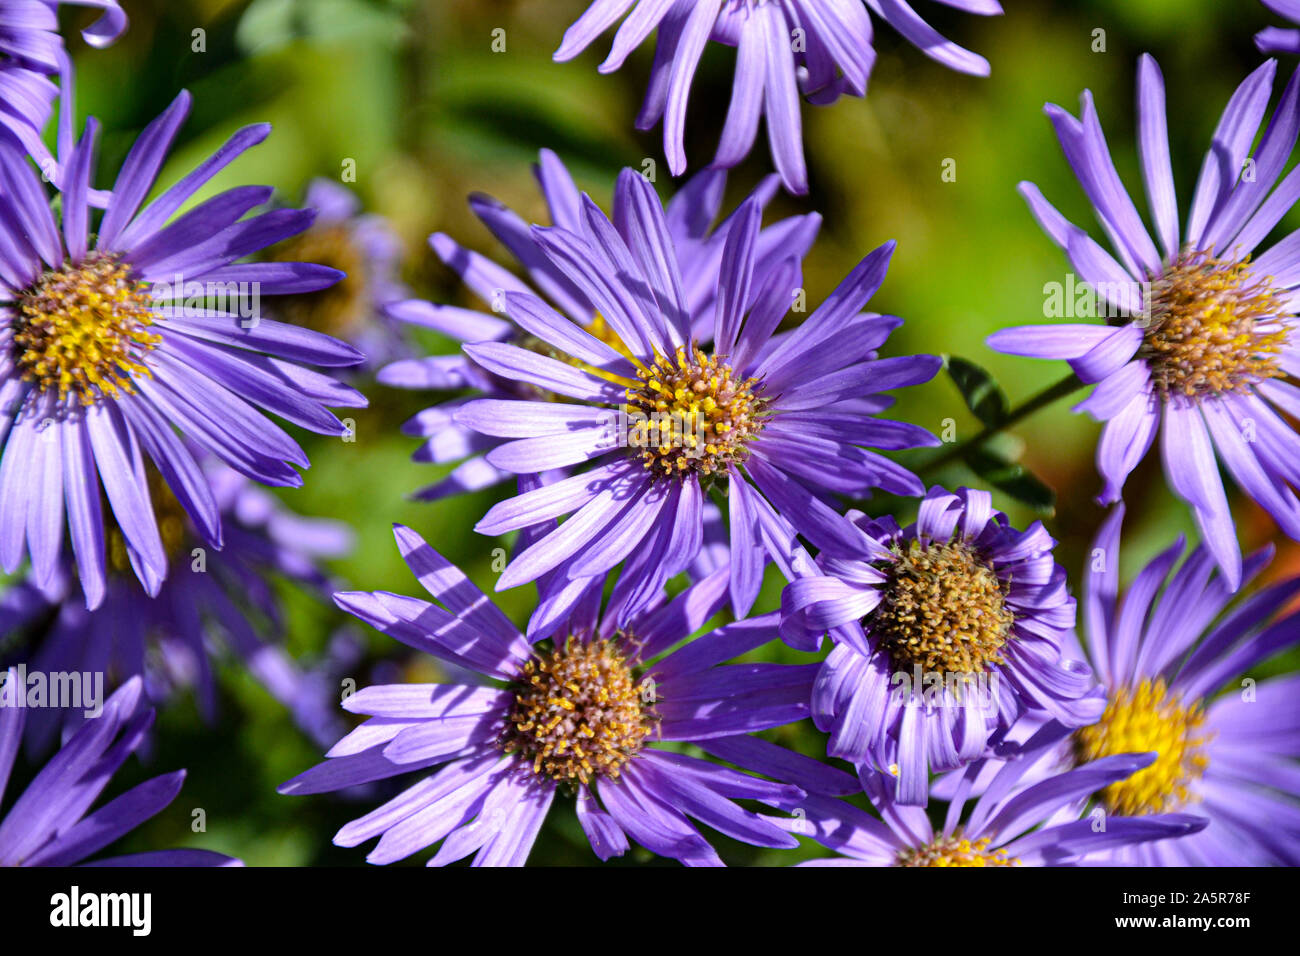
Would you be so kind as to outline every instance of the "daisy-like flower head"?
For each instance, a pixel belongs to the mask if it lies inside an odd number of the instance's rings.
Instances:
[[[987,60],[944,39],[902,0],[835,0],[596,0],[568,30],[554,58],[560,62],[576,57],[614,24],[622,20],[601,73],[613,72],[657,29],[657,44],[647,95],[636,125],[646,131],[663,120],[665,150],[673,176],[686,170],[684,137],[688,99],[695,73],[709,40],[737,48],[733,95],[713,165],[728,169],[743,160],[753,146],[761,116],[766,121],[771,154],[787,189],[806,194],[809,181],[803,153],[800,96],[818,105],[834,102],[842,94],[864,97],[875,56],[870,12],[882,18],[930,57],[957,71],[983,76],[990,72]],[[940,0],[947,5],[980,15],[1001,14],[998,0]]]
[[[1293,54],[1300,53],[1300,30],[1275,27],[1268,27],[1256,34],[1255,41],[1257,48],[1263,53],[1284,53]],[[1289,19],[1294,23],[1300,23],[1300,3],[1295,0],[1261,0],[1265,7],[1274,12]]]
[[[1173,813],[1136,817],[1115,816],[1090,805],[1090,795],[1109,786],[1118,786],[1150,766],[1155,755],[1144,753],[1107,756],[1026,784],[1024,776],[1037,765],[1038,754],[1030,752],[1022,759],[1001,763],[985,789],[966,813],[972,782],[986,771],[983,762],[971,764],[961,776],[941,827],[935,827],[924,809],[897,802],[891,781],[884,774],[863,775],[864,788],[881,817],[821,794],[809,794],[803,802],[804,817],[780,825],[812,838],[841,856],[806,862],[805,866],[975,867],[1080,865],[1119,850],[1177,847],[1206,826],[1203,817]]]
[[[1204,161],[1182,237],[1167,140],[1164,84],[1155,60],[1145,55],[1139,63],[1138,99],[1140,156],[1156,239],[1152,238],[1115,171],[1090,94],[1084,91],[1080,120],[1053,105],[1046,107],[1064,151],[1110,239],[1114,256],[1062,216],[1031,183],[1019,187],[1045,232],[1066,251],[1077,274],[1096,290],[1108,324],[1063,324],[1006,329],[988,339],[992,348],[1011,354],[1067,360],[1081,381],[1098,386],[1077,408],[1106,423],[1097,450],[1097,466],[1105,482],[1099,502],[1119,501],[1125,481],[1160,433],[1165,475],[1173,491],[1190,505],[1202,536],[1233,588],[1241,581],[1241,555],[1218,464],[1292,537],[1300,540],[1300,503],[1289,486],[1300,486],[1300,437],[1284,417],[1300,415],[1300,390],[1287,378],[1300,374],[1300,342],[1295,327],[1296,289],[1300,284],[1300,244],[1295,233],[1261,253],[1256,249],[1292,206],[1300,186],[1300,170],[1279,181],[1300,131],[1300,72],[1292,77],[1253,154],[1250,148],[1268,105],[1276,63],[1267,61],[1241,84],[1226,107]]]
[[[402,253],[402,243],[383,216],[362,213],[358,198],[346,188],[328,179],[314,179],[307,188],[303,205],[317,214],[309,229],[268,251],[272,261],[303,261],[332,267],[345,275],[335,286],[313,293],[278,298],[273,307],[277,316],[286,322],[325,333],[353,344],[365,355],[365,369],[374,369],[386,362],[404,357],[410,352],[400,327],[384,310],[387,305],[407,298],[409,292],[397,279]]]
[[[1056,764],[1066,766],[1128,752],[1155,752],[1156,760],[1132,776],[1098,788],[1097,800],[1110,813],[1143,818],[1175,811],[1209,819],[1204,831],[1184,840],[1120,849],[1109,859],[1117,863],[1169,866],[1299,865],[1300,857],[1300,679],[1293,675],[1257,681],[1249,672],[1279,652],[1300,643],[1300,615],[1276,616],[1300,591],[1300,578],[1262,589],[1225,614],[1234,592],[1205,546],[1197,547],[1175,571],[1185,543],[1180,539],[1141,570],[1120,601],[1119,547],[1123,508],[1119,505],[1098,532],[1086,581],[1084,611],[1087,650],[1106,693],[1106,709],[1094,724],[1070,729],[1051,721],[1025,747],[1057,746]],[[1272,555],[1267,549],[1248,558],[1244,574],[1248,580],[1265,567]]]
[[[703,507],[712,488],[726,493],[730,531],[732,603],[740,617],[753,605],[768,555],[785,563],[798,533],[818,547],[854,546],[860,536],[824,500],[836,494],[866,497],[874,487],[901,494],[921,494],[923,487],[915,476],[869,448],[896,449],[937,443],[920,427],[871,417],[891,401],[881,393],[932,379],[941,362],[934,355],[880,359],[876,351],[902,320],[861,311],[884,279],[893,242],[871,253],[806,321],[790,332],[775,331],[799,295],[799,259],[792,256],[759,273],[760,203],[752,197],[740,207],[724,241],[709,341],[696,335],[662,208],[650,184],[630,169],[618,179],[620,219],[617,227],[584,195],[578,229],[533,227],[532,233],[550,261],[595,304],[608,335],[593,335],[530,294],[506,293],[506,313],[548,347],[544,350],[499,341],[467,345],[464,351],[482,368],[545,396],[471,401],[457,410],[456,421],[486,435],[513,439],[487,453],[491,465],[525,476],[590,463],[586,470],[497,504],[476,527],[483,534],[500,534],[570,515],[569,519],[517,556],[498,581],[498,589],[519,586],[561,566],[569,579],[603,575],[627,558],[623,573],[651,595],[692,562],[700,549]]]
[[[313,213],[287,209],[241,218],[271,197],[270,188],[240,187],[221,193],[174,219],[175,213],[224,166],[270,132],[266,125],[244,128],[187,176],[140,209],[191,102],[184,92],[141,136],[126,159],[102,218],[95,226],[87,198],[98,128],[92,119],[69,161],[58,223],[42,184],[22,154],[0,141],[0,187],[7,199],[0,226],[0,564],[11,573],[29,552],[37,585],[46,590],[59,568],[65,516],[87,605],[97,607],[106,591],[105,518],[120,530],[130,565],[151,595],[157,595],[169,563],[145,472],[150,461],[207,544],[221,547],[220,509],[205,475],[175,429],[240,473],[268,485],[297,486],[308,460],[296,441],[262,414],[262,410],[320,434],[344,434],[347,430],[325,405],[364,406],[362,395],[297,362],[336,367],[357,364],[361,354],[331,337],[261,317],[261,297],[321,289],[341,278],[335,269],[303,263],[245,263],[237,261],[310,226]]]
[[[124,535],[115,527],[108,532],[106,599],[94,610],[86,610],[67,556],[63,563],[67,571],[52,592],[42,593],[29,578],[9,589],[0,600],[0,635],[29,634],[34,653],[26,654],[23,641],[16,647],[29,674],[103,673],[111,686],[141,674],[151,706],[165,706],[182,687],[193,687],[201,715],[210,722],[216,717],[215,637],[291,712],[297,724],[316,741],[327,744],[338,737],[335,689],[322,687],[287,655],[279,641],[285,622],[275,582],[288,581],[325,600],[334,589],[318,562],[347,553],[353,534],[342,522],[298,517],[244,477],[206,455],[197,454],[223,522],[224,546],[219,552],[207,547],[187,514],[153,468],[146,470],[170,569],[156,598],[142,597],[133,576]],[[84,719],[83,709],[46,706],[33,713],[27,724],[28,752],[43,752],[59,730],[64,737]]]
[[[76,866],[163,810],[179,794],[186,772],[182,770],[152,778],[88,813],[117,770],[141,744],[154,719],[153,710],[138,708],[142,690],[139,678],[127,682],[106,701],[101,715],[83,725],[42,769],[0,818],[0,866]],[[27,708],[9,699],[18,685],[16,670],[9,670],[0,692],[0,807],[22,737]],[[177,849],[97,859],[85,864],[95,866],[239,866],[241,862],[209,850]]]
[[[1062,657],[1062,640],[1075,624],[1075,603],[1066,590],[1066,575],[1053,558],[1054,541],[1038,521],[1023,532],[1010,526],[1005,515],[992,509],[988,492],[962,489],[953,494],[936,487],[925,496],[916,522],[902,530],[892,518],[874,519],[850,511],[849,521],[864,534],[858,553],[820,554],[817,568],[804,567],[782,596],[783,634],[794,646],[813,649],[828,631],[835,645],[822,666],[814,692],[813,715],[818,728],[830,732],[829,754],[852,761],[866,777],[880,770],[895,777],[898,803],[923,806],[928,799],[929,771],[950,771],[985,756],[1022,714],[1039,712],[1075,726],[1095,720],[1101,709],[1092,674],[1085,664]]]
[[[0,128],[11,132],[43,168],[49,168],[52,159],[42,139],[42,133],[50,118],[58,89],[49,77],[64,73],[67,82],[67,58],[58,29],[58,2],[51,0],[0,0]],[[102,48],[113,43],[127,27],[127,18],[116,0],[61,0],[62,5],[90,6],[103,10],[102,16],[82,32],[83,39],[92,46]]]
[[[485,312],[415,300],[394,303],[386,310],[393,318],[434,330],[465,343],[503,341],[546,354],[555,354],[553,347],[504,315],[506,293],[530,293],[541,297],[572,322],[607,339],[611,333],[584,291],[549,259],[521,216],[490,197],[477,195],[470,198],[471,209],[526,273],[525,281],[440,232],[429,239],[433,250],[492,311]],[[469,394],[422,411],[403,430],[426,440],[414,459],[442,464],[463,460],[445,479],[416,493],[416,499],[430,500],[482,489],[514,477],[489,463],[482,454],[503,441],[455,423],[455,410],[473,398],[537,398],[550,394],[527,383],[495,375],[462,353],[396,361],[379,372],[378,381],[393,387],[461,391]],[[670,248],[681,277],[683,299],[696,337],[705,339],[711,334],[718,275],[725,238],[736,217],[730,215],[714,229],[724,197],[727,174],[713,169],[696,175],[668,202],[664,213]],[[582,197],[569,172],[553,152],[542,149],[535,173],[553,225],[582,232]],[[816,213],[784,219],[760,231],[755,270],[763,275],[784,258],[804,256],[817,235],[821,219]],[[775,177],[769,177],[753,193],[759,204],[767,204],[778,187]],[[624,222],[630,213],[619,205],[627,196],[619,191],[614,198],[613,222]]]
[[[551,640],[533,644],[465,576],[409,529],[396,527],[397,542],[410,568],[442,606],[387,592],[338,594],[339,605],[393,638],[484,677],[483,683],[365,687],[344,701],[345,709],[371,717],[326,754],[329,759],[281,786],[281,793],[308,794],[433,769],[404,793],[339,831],[334,842],[349,847],[380,836],[369,862],[389,864],[442,841],[430,865],[442,865],[475,853],[475,865],[522,865],[557,793],[574,798],[579,821],[597,855],[605,859],[625,853],[632,839],[655,853],[689,864],[717,865],[722,861],[688,817],[735,839],[757,846],[790,847],[796,843],[771,822],[733,802],[744,799],[773,805],[799,801],[803,788],[770,781],[659,746],[660,742],[689,742],[735,765],[782,769],[785,779],[843,776],[747,734],[806,717],[815,665],[723,664],[778,637],[775,614],[726,625],[671,650],[709,621],[725,601],[727,573],[722,570],[669,601],[661,600],[625,624],[601,604],[602,581],[588,581],[567,625]]]

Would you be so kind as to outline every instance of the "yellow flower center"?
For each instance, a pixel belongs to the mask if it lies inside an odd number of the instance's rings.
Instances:
[[[148,331],[154,320],[147,283],[133,279],[130,268],[115,255],[91,254],[78,265],[66,264],[63,268],[45,274],[19,298],[13,324],[13,349],[22,377],[42,392],[57,392],[59,400],[75,394],[83,406],[134,391],[133,376],[151,374],[142,357],[157,346],[162,336]]]
[[[1144,679],[1136,688],[1124,688],[1114,693],[1097,724],[1074,731],[1074,747],[1078,762],[1084,762],[1115,754],[1157,752],[1155,762],[1124,780],[1111,784],[1101,792],[1100,797],[1109,812],[1130,816],[1173,811],[1192,800],[1190,785],[1203,774],[1208,764],[1205,746],[1211,737],[1203,729],[1205,713],[1199,700],[1186,705],[1175,695],[1170,694],[1163,680]]]
[[[1277,359],[1288,334],[1278,317],[1288,314],[1284,304],[1285,290],[1276,289],[1269,277],[1254,278],[1249,267],[1249,256],[1239,261],[1217,259],[1209,252],[1185,252],[1153,282],[1148,303],[1149,315],[1138,357],[1146,360],[1154,387],[1163,399],[1175,394],[1193,398],[1245,389],[1259,381],[1281,375]]]
[[[599,313],[585,330],[636,365],[635,380],[591,365],[530,334],[515,338],[514,345],[574,366],[625,389],[626,432],[623,438],[631,454],[640,458],[654,477],[681,476],[694,473],[707,477],[726,470],[729,464],[743,462],[748,454],[747,446],[764,428],[767,401],[759,396],[759,382],[756,378],[739,379],[724,359],[709,355],[697,347],[679,347],[672,358],[658,353],[648,367],[637,358]],[[534,386],[525,391],[534,400],[567,402],[572,400]]]
[[[656,720],[629,665],[611,640],[582,641],[570,636],[564,645],[525,663],[501,746],[508,753],[519,753],[532,761],[533,772],[566,784],[587,783],[596,775],[617,779],[622,768],[640,749],[653,730]]]
[[[673,358],[657,355],[652,365],[638,369],[639,384],[627,389],[628,446],[656,476],[695,474],[707,476],[726,469],[730,464],[743,462],[748,454],[747,445],[763,430],[766,401],[757,396],[758,382],[755,378],[739,379],[727,363],[696,348],[679,347]]]
[[[986,837],[973,841],[957,836],[947,838],[939,838],[929,845],[921,848],[910,848],[900,853],[895,865],[902,867],[966,867],[1015,866],[1020,865],[1020,860],[1008,857],[1006,851],[1001,849],[989,852],[990,839]]]
[[[1008,640],[1014,617],[1005,604],[1006,588],[987,561],[968,545],[960,542],[942,543],[911,541],[905,550],[897,548],[897,560],[881,568],[889,575],[881,602],[869,618],[869,628],[888,652],[896,670],[909,670],[919,665],[924,672],[958,674],[981,673],[991,664],[1004,662],[999,652]]]

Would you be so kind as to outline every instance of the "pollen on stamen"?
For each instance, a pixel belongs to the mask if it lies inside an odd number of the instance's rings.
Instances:
[[[1203,728],[1206,716],[1199,700],[1185,705],[1176,694],[1171,694],[1163,679],[1144,679],[1134,688],[1122,688],[1112,695],[1098,723],[1075,731],[1073,741],[1076,759],[1081,763],[1116,754],[1156,752],[1158,756],[1152,764],[1102,790],[1099,797],[1109,812],[1131,816],[1173,811],[1193,800],[1193,783],[1204,773],[1209,763],[1205,748],[1211,736]]]
[[[989,665],[1004,663],[1000,652],[1009,638],[1014,618],[1005,601],[1007,588],[984,557],[964,542],[922,542],[914,539],[904,548],[896,547],[896,559],[881,566],[887,577],[881,602],[872,613],[869,627],[890,655],[894,669],[906,671],[918,665],[926,673],[970,674],[983,672]]]
[[[959,835],[946,838],[939,838],[925,847],[904,849],[897,858],[896,865],[902,867],[1004,867],[1020,865],[1020,859],[1010,858],[1004,849],[989,851],[990,839],[986,837],[972,841]]]
[[[23,379],[42,392],[56,392],[60,401],[72,395],[85,407],[135,390],[133,377],[151,374],[142,357],[161,343],[161,336],[149,330],[155,319],[147,284],[133,277],[130,268],[115,255],[91,254],[80,263],[46,273],[19,298],[13,324],[12,348]]]
[[[631,427],[627,443],[655,476],[712,475],[748,458],[748,445],[764,428],[767,402],[760,394],[760,383],[755,378],[739,378],[723,359],[707,355],[698,348],[679,347],[672,358],[659,354],[653,364],[638,370],[639,386],[627,389],[627,409]]]
[[[1281,375],[1279,357],[1288,333],[1278,318],[1289,314],[1284,301],[1285,291],[1275,287],[1270,278],[1253,275],[1248,257],[1238,260],[1215,258],[1211,251],[1185,252],[1151,283],[1143,342],[1136,354],[1148,364],[1153,386],[1162,399],[1177,395],[1195,399],[1243,390],[1258,382]]]
[[[657,721],[630,666],[614,642],[605,640],[584,641],[570,635],[564,644],[525,663],[500,745],[505,752],[521,754],[534,773],[567,785],[587,784],[597,775],[617,780],[624,765],[638,753]]]

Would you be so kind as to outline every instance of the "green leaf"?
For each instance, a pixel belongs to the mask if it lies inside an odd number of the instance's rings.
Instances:
[[[1054,515],[1056,498],[1055,492],[1021,464],[1010,461],[986,448],[972,448],[964,456],[965,463],[986,482],[1019,502],[1027,505],[1042,515]]]
[[[968,408],[984,425],[992,427],[1001,423],[1008,411],[1008,401],[1006,395],[991,374],[980,366],[968,360],[949,355],[944,362],[947,372],[959,390]]]

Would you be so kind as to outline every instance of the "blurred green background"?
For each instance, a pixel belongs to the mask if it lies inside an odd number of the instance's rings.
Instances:
[[[310,178],[339,176],[344,160],[356,160],[356,191],[370,210],[388,218],[407,246],[403,278],[422,297],[477,307],[424,243],[438,229],[506,264],[510,260],[466,208],[469,191],[489,192],[535,222],[546,215],[529,168],[541,146],[557,150],[583,187],[605,206],[619,168],[656,159],[662,196],[672,195],[658,129],[641,135],[632,128],[651,58],[648,44],[615,76],[596,74],[610,37],[568,65],[550,60],[564,30],[587,4],[572,0],[124,0],[132,26],[114,48],[100,53],[71,38],[79,73],[77,111],[99,116],[106,127],[98,182],[107,186],[138,131],[184,87],[195,95],[194,111],[161,181],[169,184],[246,122],[271,121],[272,138],[224,171],[199,198],[237,184],[265,182],[295,202]],[[1138,53],[1154,53],[1167,80],[1174,171],[1185,209],[1205,147],[1232,88],[1260,61],[1250,37],[1275,19],[1254,0],[1010,0],[1006,16],[978,19],[926,1],[917,6],[942,32],[991,60],[991,79],[948,73],[880,24],[869,98],[804,111],[812,195],[777,198],[768,218],[816,209],[826,219],[819,241],[804,265],[810,303],[815,305],[861,257],[890,237],[900,243],[888,279],[871,307],[906,319],[886,350],[960,355],[988,368],[1016,404],[1062,376],[1063,365],[997,356],[982,345],[990,331],[1043,320],[1044,283],[1065,280],[1066,260],[1035,225],[1014,186],[1032,179],[1069,218],[1092,229],[1094,222],[1041,110],[1047,100],[1076,112],[1081,90],[1092,89],[1118,168],[1143,211],[1134,139],[1134,83]],[[329,843],[336,828],[377,801],[278,797],[274,786],[320,759],[279,706],[238,667],[224,668],[222,720],[209,729],[184,697],[160,717],[157,749],[146,766],[131,762],[111,792],[152,774],[187,766],[186,788],[169,809],[123,842],[124,851],[175,845],[203,846],[240,856],[251,865],[362,864],[366,847],[343,851]],[[416,586],[392,545],[390,522],[410,524],[490,591],[492,541],[471,532],[491,495],[425,506],[405,497],[446,470],[408,462],[415,445],[397,426],[435,398],[365,384],[372,407],[357,414],[356,443],[303,438],[313,463],[304,488],[281,495],[299,513],[344,518],[358,531],[358,547],[336,570],[355,587],[413,593]],[[1068,398],[1017,427],[1004,446],[1057,492],[1056,510],[1042,518],[1061,542],[1059,556],[1075,577],[1102,512],[1092,500],[1100,485],[1092,459],[1099,426],[1070,412]],[[1182,532],[1195,536],[1186,510],[1166,491],[1153,455],[1127,484],[1126,573]],[[710,160],[730,90],[734,51],[711,45],[693,89],[687,149],[695,170]],[[951,417],[961,440],[979,428],[944,375],[900,397],[898,416],[939,432]],[[568,804],[560,801],[547,824],[532,863],[595,863]],[[298,654],[319,654],[342,615],[302,596],[287,595],[292,611],[287,642]],[[368,658],[354,676],[364,686],[379,660],[395,661],[409,680],[438,678],[431,662],[409,659],[397,642],[368,632]],[[772,168],[761,134],[759,145],[729,183],[729,206]],[[1244,548],[1255,548],[1274,536],[1268,517],[1236,497]],[[784,863],[822,851],[764,852],[718,840],[729,863]],[[822,737],[805,725],[774,736],[812,756],[823,752]],[[1270,577],[1298,570],[1300,550],[1283,538]],[[520,621],[526,617],[531,588],[502,594],[502,605]],[[1022,526],[1040,515],[1000,494],[997,502]],[[952,485],[976,481],[959,467],[928,476]],[[780,582],[770,577],[759,611],[776,607]],[[207,832],[190,831],[191,809],[206,810]],[[505,30],[506,52],[492,52],[493,29]],[[879,502],[910,521],[909,502]],[[65,16],[70,27],[90,19],[75,8]],[[955,182],[940,176],[948,159],[955,161]],[[809,659],[770,648],[769,659]],[[1097,29],[1105,32],[1105,52],[1093,52]],[[206,51],[194,52],[196,30],[202,30]],[[1300,227],[1293,213],[1278,231]],[[916,466],[934,451],[905,457]],[[624,863],[650,859],[635,850]]]

